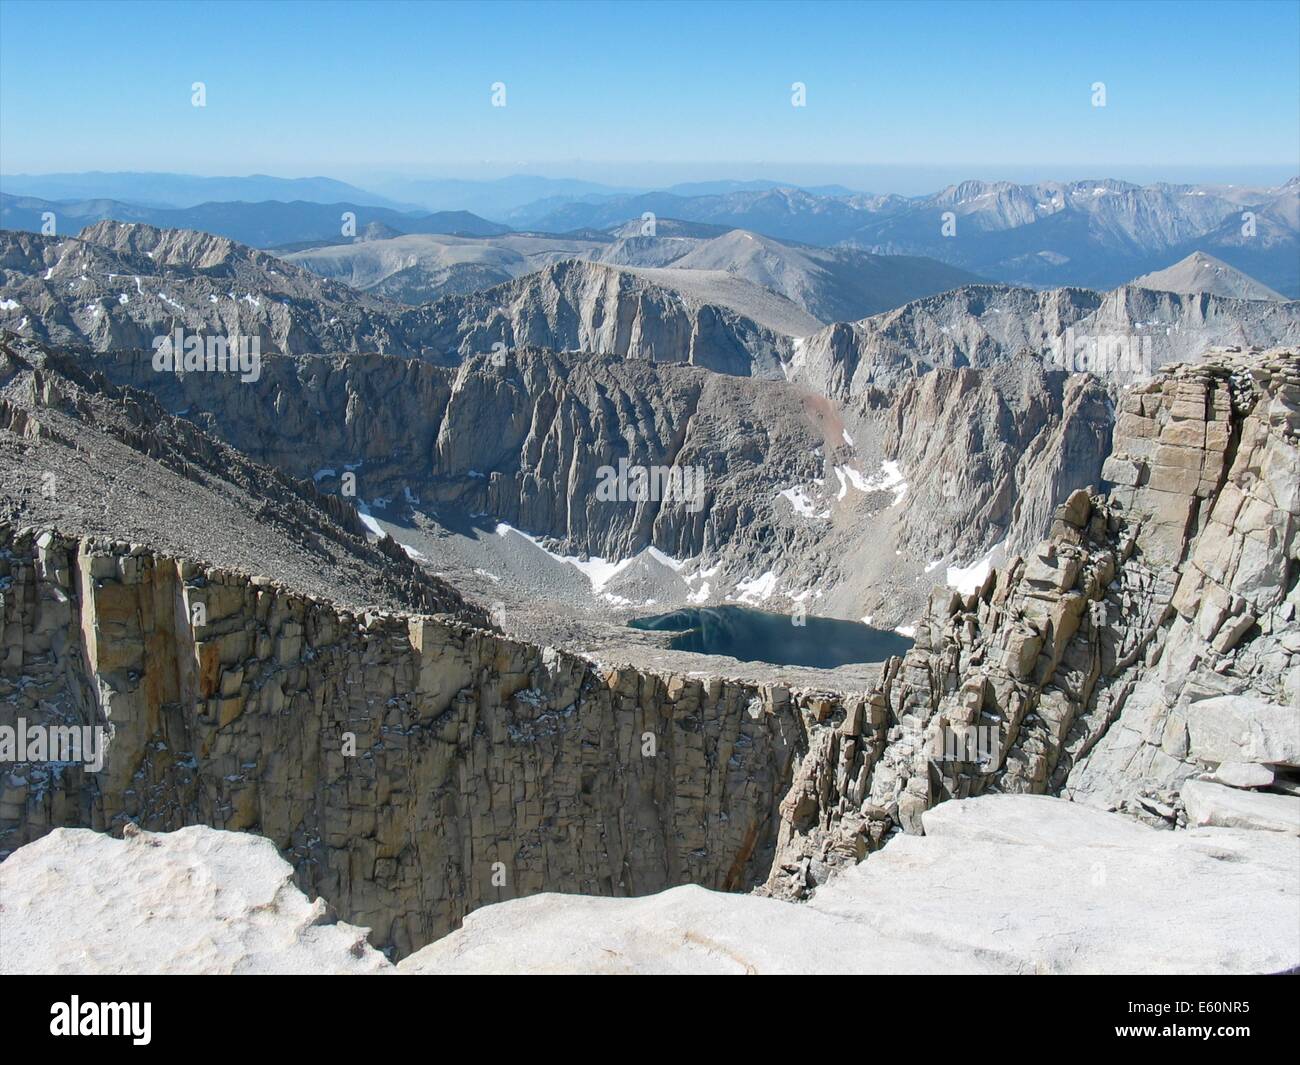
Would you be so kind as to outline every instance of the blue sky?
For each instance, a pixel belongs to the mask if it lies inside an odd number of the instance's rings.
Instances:
[[[1300,171],[1300,3],[559,3],[142,3],[0,0],[0,171],[155,170],[210,174],[326,174],[354,180],[381,171],[481,177],[527,172],[641,184],[666,179],[783,175],[796,181],[838,180],[870,169],[996,177],[1143,176]],[[207,107],[191,107],[192,82],[207,84]],[[794,81],[807,85],[807,108],[790,106]],[[491,107],[490,85],[506,84],[507,107]],[[1091,106],[1092,85],[1106,83],[1107,107]]]

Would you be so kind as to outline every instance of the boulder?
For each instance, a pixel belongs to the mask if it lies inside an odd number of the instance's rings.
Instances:
[[[1210,779],[1217,783],[1237,788],[1258,788],[1271,786],[1274,782],[1276,775],[1273,769],[1264,765],[1250,763],[1224,762],[1215,769]]]
[[[1185,711],[1192,758],[1207,763],[1242,762],[1300,766],[1300,708],[1283,706],[1250,696],[1232,695],[1209,698],[1190,704]]]
[[[1256,830],[1300,835],[1300,796],[1282,795],[1243,790],[1207,781],[1185,782],[1181,792],[1190,825]]]

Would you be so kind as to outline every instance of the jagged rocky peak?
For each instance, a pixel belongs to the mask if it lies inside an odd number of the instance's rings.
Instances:
[[[164,229],[142,223],[126,223],[104,220],[87,227],[77,234],[78,239],[131,257],[152,259],[159,267],[184,267],[211,272],[228,269],[237,257],[255,263],[263,263],[272,259],[269,255],[239,244],[227,238],[196,230]]]
[[[589,351],[666,362],[689,362],[719,372],[744,376],[778,377],[792,350],[792,337],[809,325],[808,316],[786,300],[742,281],[716,290],[702,272],[688,271],[673,275],[671,286],[654,271],[640,271],[571,259],[482,292],[439,300],[416,313],[429,324],[433,347],[463,356],[495,350],[493,345]],[[798,324],[787,328],[784,316],[798,315]],[[704,279],[698,288],[685,283],[692,278]],[[737,297],[735,284],[745,290]]]

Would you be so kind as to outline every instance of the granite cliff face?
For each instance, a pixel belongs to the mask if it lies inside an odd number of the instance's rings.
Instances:
[[[872,388],[849,408],[884,426],[883,450],[907,475],[909,491],[900,504],[901,548],[920,559],[975,559],[997,547],[1004,558],[1035,543],[1050,526],[1055,509],[1076,487],[1096,483],[1110,449],[1113,405],[1109,390],[1097,376],[1046,370],[1038,359],[1020,357],[982,371],[968,367],[939,369],[904,381],[895,389]]]
[[[842,712],[847,697],[624,669],[600,672],[581,658],[515,641],[441,617],[374,611],[358,615],[271,581],[160,556],[146,549],[1,528],[0,710],[7,724],[101,725],[111,729],[104,769],[19,763],[4,776],[0,828],[8,851],[63,825],[119,831],[128,821],[154,831],[200,824],[267,835],[290,860],[304,889],[327,898],[346,919],[372,927],[376,943],[405,953],[448,931],[477,905],[550,889],[611,895],[645,894],[688,881],[722,890],[745,889],[766,878],[779,827],[778,808],[809,723]]]
[[[779,377],[794,348],[790,336],[759,324],[727,307],[691,297],[632,272],[601,264],[570,260],[482,292],[445,298],[412,313],[430,338],[430,347],[459,357],[518,347],[538,347],[559,351],[581,350],[663,362],[686,362],[723,373],[745,376]],[[786,302],[783,297],[770,296],[769,303]]]
[[[358,498],[417,499],[467,515],[483,514],[553,540],[566,552],[624,559],[650,545],[681,559],[756,534],[750,523],[774,505],[780,487],[821,474],[821,461],[812,453],[824,440],[819,420],[806,412],[803,392],[783,382],[747,382],[695,368],[589,355],[566,355],[527,348],[500,365],[480,356],[455,369],[379,356],[265,360],[261,380],[249,385],[232,376],[156,374],[146,354],[121,353],[97,358],[94,364],[114,381],[153,393],[168,409],[179,410],[254,459],[308,480],[323,468],[355,470]],[[608,500],[598,498],[599,470],[623,461],[631,466],[700,468],[704,492],[697,508],[659,498]]]
[[[1125,395],[1105,473],[1109,495],[1075,492],[1060,510],[1048,539],[985,578],[971,594],[937,590],[906,657],[891,659],[863,717],[850,716],[814,735],[783,809],[786,823],[769,891],[798,896],[878,846],[895,825],[919,833],[921,813],[942,800],[990,792],[1062,794],[1160,824],[1232,824],[1300,831],[1300,799],[1294,798],[1300,766],[1300,650],[1296,620],[1300,604],[1300,358],[1289,351],[1261,356],[1215,353]],[[943,747],[947,736],[979,738],[980,747]],[[1269,791],[1231,793],[1230,784]]]

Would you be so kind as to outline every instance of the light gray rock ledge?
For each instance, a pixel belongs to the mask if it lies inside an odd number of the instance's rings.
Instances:
[[[1181,788],[1189,825],[1259,830],[1300,835],[1300,796],[1294,796],[1247,791],[1207,781],[1189,781]]]
[[[1048,797],[997,795],[941,804],[922,815],[927,836],[897,836],[868,860],[835,878],[804,905],[685,886],[636,900],[545,894],[480,908],[461,929],[392,966],[348,924],[323,925],[324,905],[308,903],[292,884],[289,867],[264,838],[200,827],[120,841],[85,830],[57,830],[0,862],[0,971],[9,973],[244,972],[399,972],[436,974],[485,972],[844,973],[1152,973],[1275,972],[1300,965],[1300,838],[1224,827],[1160,832],[1114,814]]]

